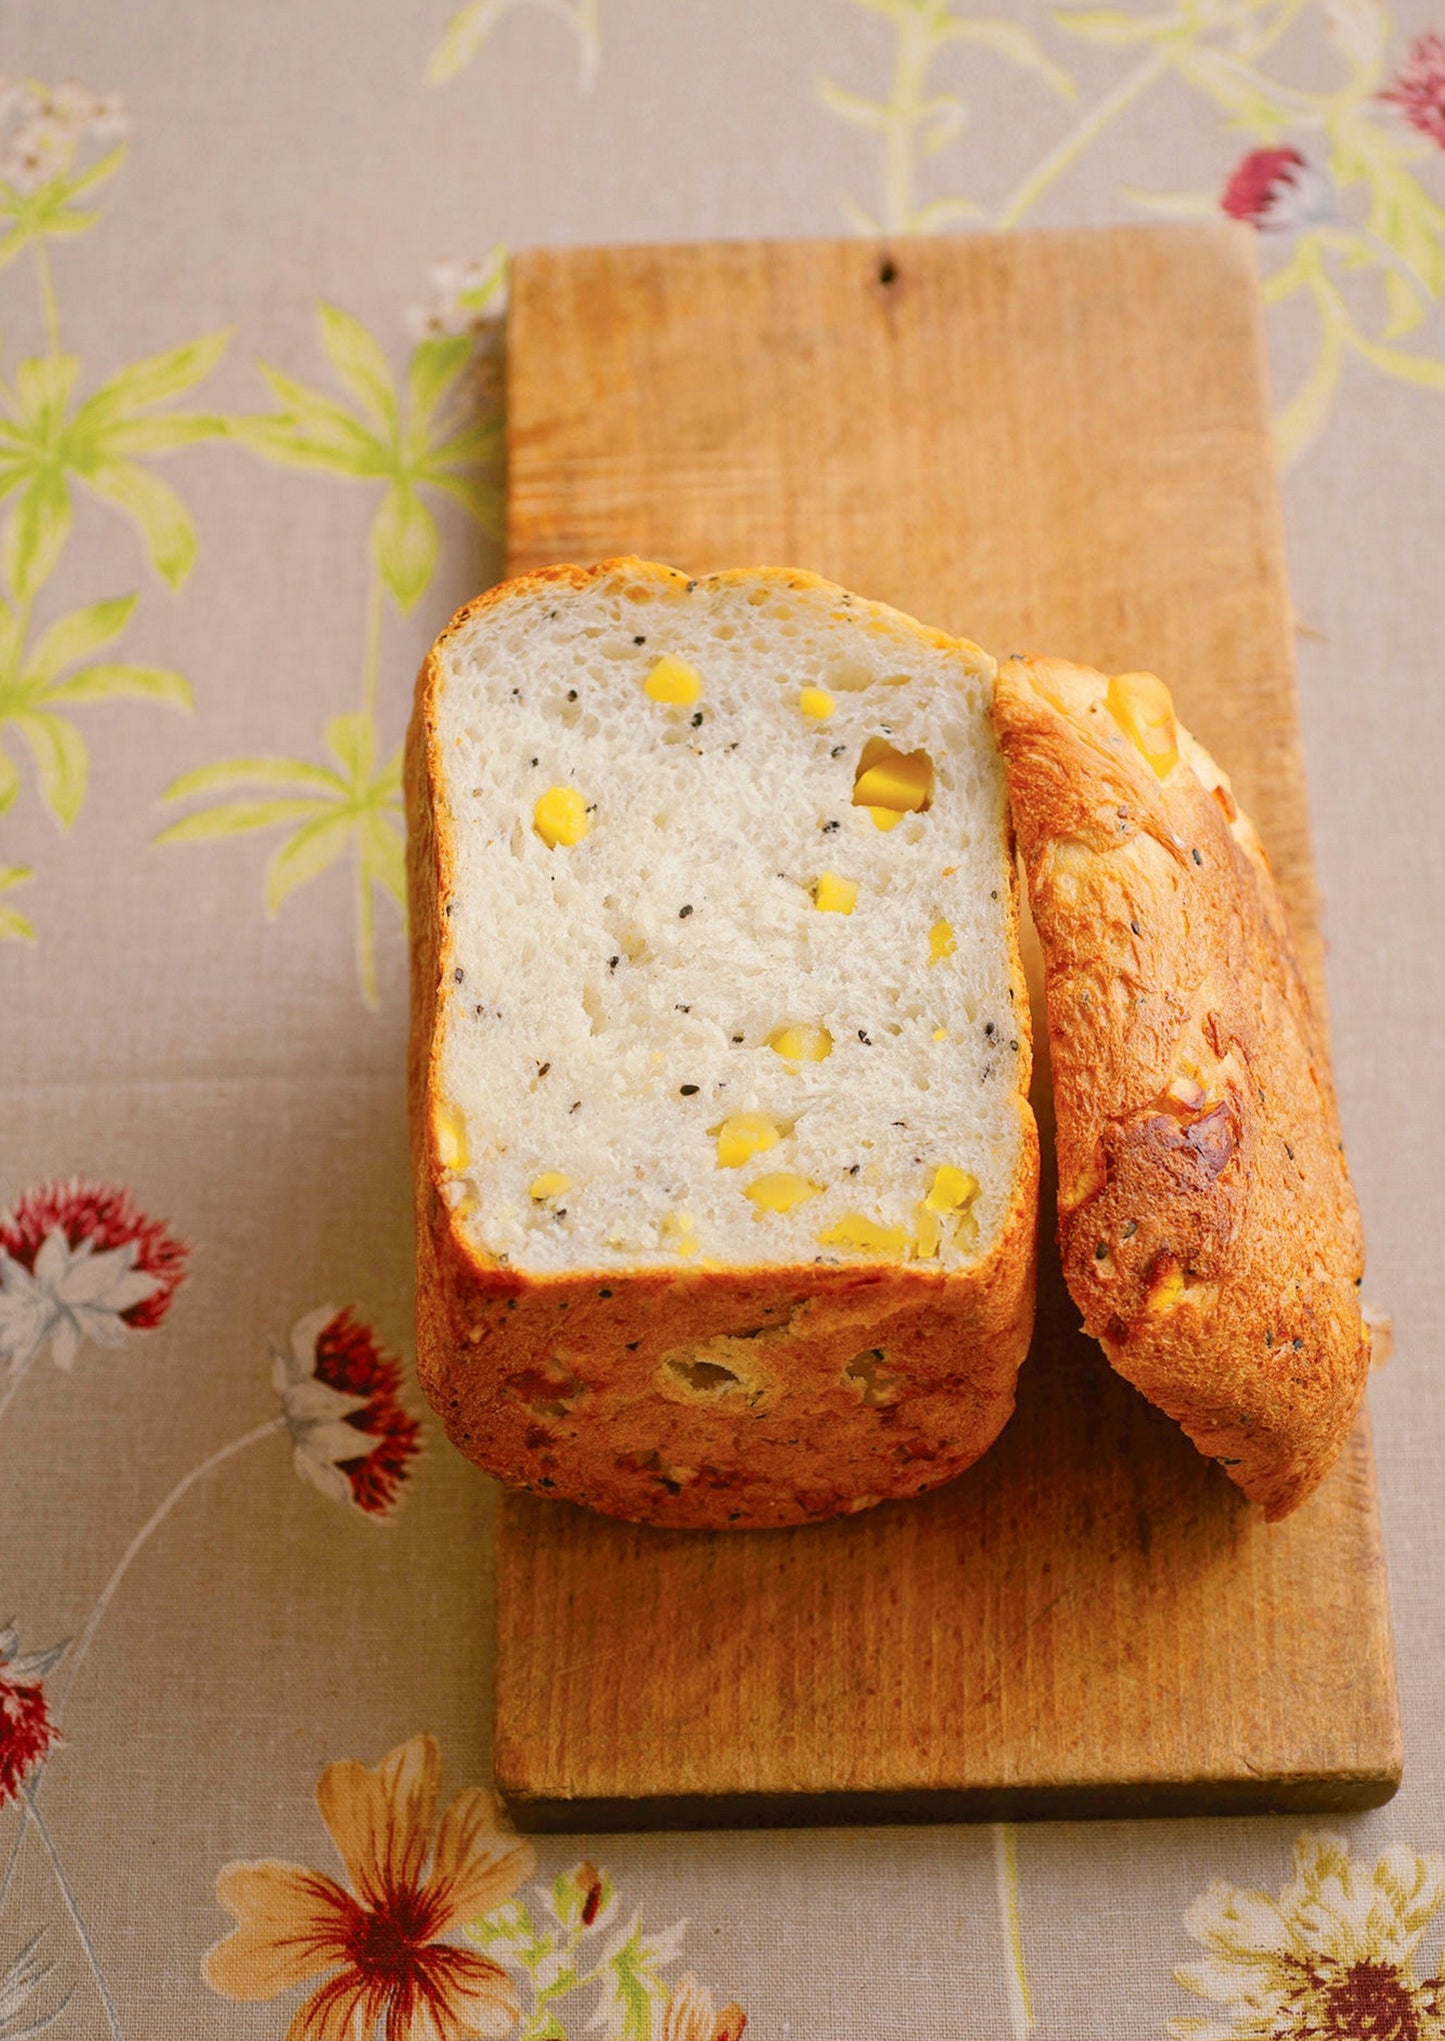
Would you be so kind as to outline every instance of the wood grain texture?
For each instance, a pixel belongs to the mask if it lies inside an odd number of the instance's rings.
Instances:
[[[1387,1798],[1400,1777],[1400,1738],[1368,1422],[1312,1502],[1270,1530],[1214,1467],[1110,1371],[1080,1333],[1046,1237],[1037,1333],[1007,1432],[978,1467],[928,1499],[801,1531],[729,1535],[650,1532],[516,1494],[503,1498],[497,1546],[497,1781],[519,1821],[550,1827],[1367,1806]],[[1232,774],[1269,847],[1317,999],[1324,998],[1253,254],[1243,228],[1147,227],[881,244],[862,241],[533,252],[514,263],[508,342],[508,570],[632,551],[698,571],[759,562],[808,567],[993,649],[1057,652],[1108,671],[1150,666],[1171,684],[1183,717]]]

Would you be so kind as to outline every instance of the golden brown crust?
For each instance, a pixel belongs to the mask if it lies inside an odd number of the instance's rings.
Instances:
[[[1300,976],[1283,908],[1257,836],[1210,756],[1173,722],[1165,694],[1145,690],[1145,705],[1162,701],[1170,729],[1147,758],[1121,686],[1088,669],[1018,657],[1003,665],[994,708],[1043,956],[1057,1126],[1060,1240],[1067,1286],[1112,1363],[1276,1520],[1303,1502],[1335,1460],[1353,1424],[1370,1358],[1357,1295],[1364,1257],[1359,1219],[1343,1155],[1327,1053]]]
[[[456,614],[421,668],[406,755],[412,974],[409,1079],[418,1251],[418,1377],[458,1449],[505,1482],[634,1520],[685,1528],[772,1527],[822,1519],[938,1485],[976,1461],[1007,1422],[1034,1318],[1038,1137],[1027,1099],[1031,1051],[1014,892],[1010,902],[1012,993],[1017,1019],[1021,1158],[1010,1211],[990,1256],[971,1271],[949,1274],[902,1265],[603,1270],[540,1278],[485,1264],[440,1194],[445,1173],[435,1145],[436,1057],[449,964],[446,910],[455,863],[436,747],[436,696],[446,642],[488,608],[548,586],[579,588],[611,577],[663,599],[682,597],[695,585],[675,570],[627,558],[589,569],[555,566],[495,588]],[[862,620],[901,621],[931,645],[961,643],[849,598]],[[813,575],[765,569],[786,586],[832,589]]]

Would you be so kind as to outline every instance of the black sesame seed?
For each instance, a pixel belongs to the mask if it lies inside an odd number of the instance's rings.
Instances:
[[[680,1003],[675,1004],[675,1010],[685,1014],[690,1013],[691,1009],[690,1004]]]
[[[696,580],[689,580],[686,585],[686,593],[694,592],[697,585]]]
[[[695,729],[701,726],[704,719],[703,712],[700,710],[695,712],[691,719],[691,727]]]
[[[856,1163],[849,1167],[846,1173],[851,1176],[855,1176],[859,1174],[861,1165]]]
[[[741,1034],[736,1034],[731,1037],[732,1042],[735,1044],[741,1044],[744,1040],[744,1036]]]
[[[611,1288],[604,1287],[599,1289],[598,1295],[600,1299],[610,1299],[613,1294]]]
[[[1010,1039],[1009,1046],[1011,1052],[1018,1053],[1019,1049],[1019,1042],[1015,1039]]]
[[[626,1343],[626,1350],[630,1352],[635,1352],[641,1344],[640,1340],[630,1342]]]
[[[530,761],[530,765],[532,768],[536,768],[539,762],[538,758],[534,756]]]
[[[615,954],[609,958],[609,970],[615,970],[620,962],[620,955]]]
[[[520,698],[520,692],[519,688],[514,687],[511,692],[513,698]]]
[[[986,1065],[981,1073],[981,1082],[985,1082],[992,1076],[993,1066],[991,1063]]]
[[[581,1108],[581,1099],[573,1103],[569,1108],[569,1115],[574,1113]]]
[[[644,645],[647,641],[645,635],[634,635],[633,641],[635,645],[640,646]]]
[[[831,749],[830,756],[835,759],[843,755],[846,748],[844,745],[839,745]]]
[[[685,904],[679,911],[679,919],[685,919],[691,916],[694,910],[692,904]]]
[[[1130,923],[1131,930],[1137,937],[1141,932],[1140,925],[1132,919]]]
[[[544,1077],[549,1073],[551,1066],[550,1060],[542,1063],[538,1066],[538,1078]]]
[[[1203,862],[1202,856],[1199,849],[1195,848],[1191,850],[1191,855],[1196,866],[1202,866]]]
[[[857,1032],[859,1040],[866,1045],[871,1045],[870,1037],[861,1027]]]
[[[1299,1337],[1292,1338],[1292,1348],[1297,1351],[1302,1350],[1304,1345],[1303,1339]]]
[[[992,1039],[996,1031],[995,1025],[991,1020],[985,1024],[984,1032],[987,1038]]]
[[[463,983],[465,975],[464,970],[460,967],[455,967],[453,973],[454,982],[459,985]]]
[[[1109,1252],[1107,1242],[1103,1240],[1097,1242],[1094,1252],[1096,1259],[1101,1260],[1107,1258]]]
[[[823,833],[832,833],[837,832],[840,828],[840,822],[834,818],[826,822],[823,826]]]
[[[699,1090],[699,1086],[691,1083],[680,1086],[680,1094],[685,1097],[690,1097],[696,1095]]]
[[[558,1208],[555,1213],[555,1218],[559,1221],[564,1220],[567,1215],[566,1208]]]
[[[1130,1220],[1124,1223],[1120,1233],[1125,1240],[1133,1237],[1137,1231],[1137,1222]]]
[[[566,699],[570,702],[575,702],[578,698],[578,694],[576,689],[572,689],[568,691]]]
[[[995,901],[998,899],[999,895],[997,889],[993,889],[990,894],[990,898]]]
[[[907,1122],[903,1120],[897,1120],[892,1123],[892,1126],[906,1130]]]

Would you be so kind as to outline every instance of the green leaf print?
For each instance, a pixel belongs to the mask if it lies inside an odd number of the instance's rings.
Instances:
[[[78,209],[74,201],[94,192],[119,169],[127,153],[124,144],[115,147],[81,174],[61,173],[28,190],[13,182],[0,180],[0,218],[12,222],[0,238],[0,268],[9,263],[30,243],[81,233],[97,222],[100,213]]]
[[[0,900],[0,940],[35,940],[35,931],[31,923],[13,904]],[[18,866],[0,866],[0,894],[31,878],[34,874],[30,868]]]
[[[72,481],[119,508],[136,525],[155,571],[172,587],[180,586],[195,561],[195,530],[178,495],[140,464],[139,460],[225,433],[225,420],[200,414],[152,413],[151,407],[177,397],[212,371],[224,352],[229,336],[220,332],[149,358],[117,373],[73,410],[70,403],[80,368],[76,356],[57,353],[20,362],[12,389],[0,382],[0,499],[14,498],[0,544],[6,576],[13,594],[22,601],[34,595],[51,573],[70,529]]]
[[[175,781],[162,798],[171,803],[222,793],[237,793],[239,798],[209,804],[165,827],[155,841],[172,845],[217,840],[284,825],[296,825],[268,862],[263,886],[267,913],[274,917],[294,891],[318,878],[352,849],[359,974],[366,1003],[376,1005],[372,896],[378,888],[404,912],[405,894],[401,799],[401,750],[377,769],[375,722],[369,710],[335,717],[326,727],[325,742],[335,764],[331,767],[288,758],[251,757],[199,768]]]
[[[469,0],[453,14],[427,65],[426,82],[437,87],[455,78],[476,56],[490,32],[518,0]],[[580,43],[583,90],[591,89],[600,56],[599,0],[531,0],[571,25]]]
[[[21,739],[31,754],[42,803],[62,829],[71,827],[82,804],[88,780],[88,755],[81,732],[60,711],[108,700],[140,698],[188,709],[191,700],[189,686],[179,673],[160,667],[91,661],[89,655],[110,645],[120,635],[136,602],[134,596],[97,602],[60,617],[45,630],[27,655],[25,647],[27,614],[0,601],[0,812],[12,804],[21,787],[21,775],[3,745],[7,734]]]
[[[492,537],[499,530],[499,508],[492,478],[478,471],[496,458],[501,440],[496,417],[466,418],[459,402],[459,381],[473,354],[471,338],[462,335],[423,339],[414,350],[400,392],[379,343],[351,315],[324,303],[317,312],[321,343],[335,377],[352,402],[345,404],[262,362],[261,370],[280,408],[273,413],[232,421],[232,435],[267,460],[382,485],[383,494],[371,527],[370,546],[377,571],[401,613],[412,609],[430,584],[439,555],[439,539],[433,514],[419,491],[436,490],[452,498]]]

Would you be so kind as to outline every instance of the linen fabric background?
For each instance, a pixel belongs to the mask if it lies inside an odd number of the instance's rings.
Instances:
[[[646,2037],[826,2037],[1445,2036],[1445,1760],[1441,1323],[1445,861],[1440,825],[1445,617],[1445,16],[1418,0],[1122,0],[1115,6],[945,0],[216,0],[7,0],[0,39],[0,1383],[0,2036],[354,2036],[455,2041],[473,2032]],[[497,575],[503,251],[536,243],[932,231],[1212,213],[1221,205],[1257,226],[1273,348],[1304,716],[1342,1109],[1371,1249],[1367,1290],[1394,1314],[1395,1358],[1371,1386],[1404,1707],[1406,1784],[1392,1805],[1359,1818],[542,1840],[533,1875],[465,1797],[428,1885],[422,1869],[439,1750],[444,1803],[488,1780],[489,1485],[452,1454],[410,1382],[410,1219],[401,1086],[405,974],[397,755],[419,656],[453,608]]]

